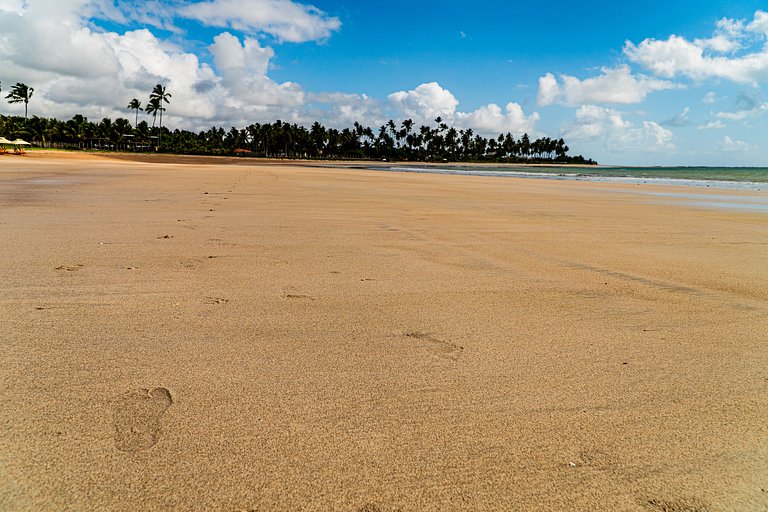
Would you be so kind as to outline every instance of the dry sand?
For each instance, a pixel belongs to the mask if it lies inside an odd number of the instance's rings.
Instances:
[[[373,511],[473,510],[731,511],[768,509],[768,213],[704,208],[633,193],[638,186],[308,168],[297,164],[223,165],[210,159],[128,161],[64,153],[0,158],[0,405],[0,511],[304,510]]]

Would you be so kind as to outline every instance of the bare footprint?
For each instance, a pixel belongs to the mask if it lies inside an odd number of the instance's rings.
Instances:
[[[173,402],[170,392],[165,388],[156,388],[152,390],[142,389],[131,391],[119,397],[115,401],[113,417],[115,432],[115,445],[117,449],[127,452],[134,452],[149,449],[157,443],[161,431],[160,426],[160,419]]]
[[[452,342],[442,340],[434,337],[427,333],[412,331],[402,333],[405,337],[418,339],[424,341],[424,347],[434,356],[443,359],[453,361],[457,361],[465,348]]]
[[[401,512],[401,509],[392,507],[378,503],[368,503],[358,510],[358,512]]]
[[[311,296],[307,295],[299,294],[287,294],[286,293],[285,298],[290,299],[301,299],[313,301],[315,298]]]
[[[655,512],[708,512],[710,509],[700,501],[696,499],[676,499],[672,500],[666,499],[650,499],[642,503],[645,509]]]
[[[69,271],[67,272],[77,271],[81,269],[84,265],[82,264],[77,264],[73,265],[62,265],[55,268],[56,270]]]

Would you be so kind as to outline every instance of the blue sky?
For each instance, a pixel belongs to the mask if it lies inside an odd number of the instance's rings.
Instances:
[[[437,114],[460,128],[470,128],[488,135],[502,131],[565,138],[572,150],[606,163],[644,165],[768,165],[768,145],[764,142],[768,112],[763,88],[768,79],[768,1],[712,1],[578,2],[554,0],[544,3],[507,1],[361,2],[278,0],[0,0],[0,79],[5,90],[18,80],[36,88],[30,113],[66,118],[80,111],[90,118],[128,116],[124,107],[132,97],[145,98],[154,83],[164,82],[174,95],[167,124],[192,129],[237,126],[280,119],[307,124],[315,120],[340,128],[356,120],[375,127],[390,118],[430,122]],[[3,105],[0,112],[16,112],[19,106]]]

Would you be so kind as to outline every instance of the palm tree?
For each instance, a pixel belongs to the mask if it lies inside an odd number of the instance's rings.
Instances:
[[[152,98],[148,103],[144,109],[147,114],[153,114],[153,123],[152,127],[154,130],[157,113],[160,109],[159,100]]]
[[[9,103],[19,103],[23,102],[25,105],[25,120],[28,115],[28,105],[29,101],[33,95],[34,89],[22,83],[16,83],[16,85],[12,87],[11,91],[6,97],[9,101]]]
[[[162,146],[162,113],[166,110],[163,106],[163,102],[170,103],[171,94],[167,92],[165,87],[161,84],[157,84],[150,95],[150,101],[156,100],[156,106],[155,110],[160,112],[160,134],[159,145]]]
[[[132,109],[135,110],[136,115],[135,122],[135,126],[139,125],[138,124],[138,112],[141,108],[141,103],[139,99],[133,98],[129,103],[127,107],[128,109]]]
[[[147,114],[151,114],[153,121],[152,127],[152,131],[154,131],[157,114],[160,108],[159,100],[152,98],[145,107],[144,110]]]

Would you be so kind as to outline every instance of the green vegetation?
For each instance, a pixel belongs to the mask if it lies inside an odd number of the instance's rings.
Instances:
[[[7,97],[12,103],[25,102],[25,117],[0,115],[0,134],[8,138],[22,138],[39,146],[52,148],[139,151],[160,151],[179,154],[226,155],[279,158],[356,159],[453,162],[564,163],[596,164],[593,160],[568,155],[569,149],[564,140],[545,137],[533,140],[526,133],[516,139],[510,132],[494,138],[486,138],[474,133],[472,129],[457,129],[449,126],[438,116],[434,126],[417,126],[408,118],[398,125],[392,119],[375,131],[356,122],[353,127],[341,129],[327,128],[316,121],[310,128],[277,120],[273,123],[253,124],[241,129],[232,127],[228,132],[218,126],[197,133],[187,130],[169,130],[161,120],[172,95],[160,83],[154,87],[144,111],[152,116],[152,127],[144,120],[137,120],[142,103],[134,97],[126,107],[136,112],[134,126],[126,119],[103,119],[97,124],[78,114],[68,121],[38,117],[26,118],[27,106],[34,90],[23,84],[17,84]],[[158,112],[160,116],[159,126],[155,126]]]

